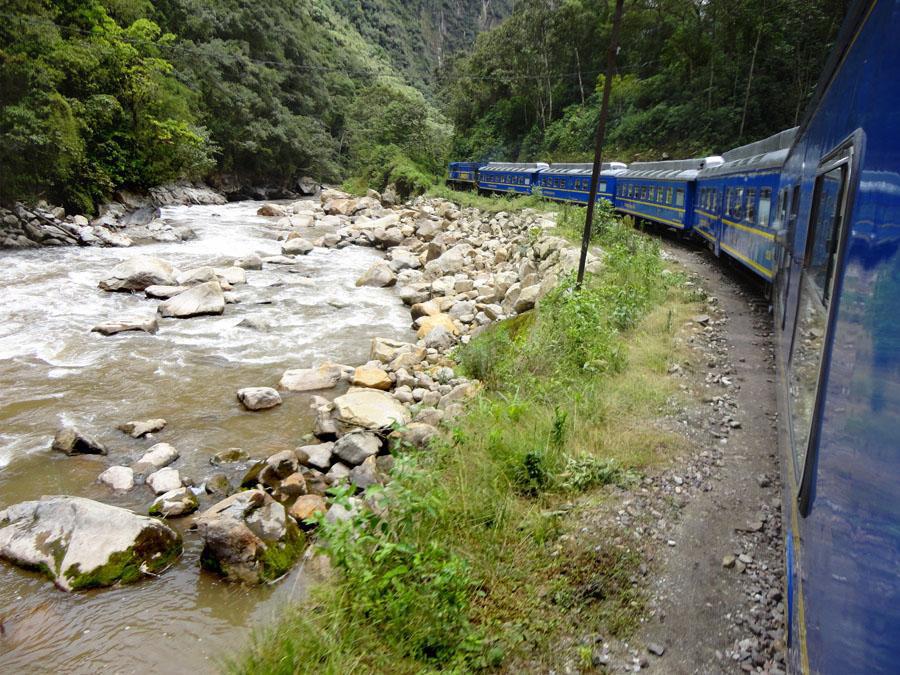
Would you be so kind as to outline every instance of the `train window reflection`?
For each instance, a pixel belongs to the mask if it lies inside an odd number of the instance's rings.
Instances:
[[[755,189],[749,189],[747,192],[747,202],[745,219],[747,222],[754,223],[756,222],[756,193]]]
[[[675,205],[680,207],[684,205],[684,190],[678,188],[675,193]]]
[[[841,234],[848,169],[848,164],[842,164],[818,176],[815,186],[811,216],[801,277],[789,377],[793,442],[798,469],[803,469],[809,453],[816,411],[820,372],[826,336],[832,282]]]

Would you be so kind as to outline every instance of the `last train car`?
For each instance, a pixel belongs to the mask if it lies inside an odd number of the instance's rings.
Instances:
[[[699,170],[722,162],[720,157],[633,163],[617,176],[615,204],[617,211],[645,220],[652,221],[677,230],[689,231],[693,223],[693,201],[696,180]]]
[[[539,172],[535,186],[543,197],[559,201],[587,204],[593,167],[593,163],[555,163]],[[596,196],[612,203],[615,197],[616,183],[617,176],[627,169],[627,165],[619,162],[602,163]]]
[[[476,162],[449,162],[447,183],[453,187],[464,189],[471,189],[476,187],[477,183],[477,176],[480,163]]]
[[[762,140],[723,153],[722,162],[699,171],[695,190],[692,232],[707,241],[716,255],[724,254],[769,282],[773,280],[775,269],[775,237],[774,226],[777,213],[775,200],[779,187],[781,169],[797,129],[789,129]]]
[[[491,192],[525,194],[531,194],[533,184],[540,170],[548,168],[548,163],[490,163],[480,167],[478,175],[478,187],[480,191]]]
[[[843,27],[783,167],[779,197],[783,204],[776,230],[780,261],[774,290],[783,480],[787,570],[786,596],[789,664],[791,672],[835,674],[895,674],[900,672],[900,334],[900,92],[900,1],[852,2]]]

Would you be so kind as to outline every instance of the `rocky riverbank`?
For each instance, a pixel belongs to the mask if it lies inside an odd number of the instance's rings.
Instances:
[[[360,199],[329,189],[316,201],[262,205],[259,213],[272,219],[272,229],[282,240],[282,255],[262,257],[252,254],[234,260],[232,265],[177,270],[165,260],[139,255],[112,269],[98,284],[104,292],[141,294],[156,311],[146,316],[117,318],[93,329],[106,335],[135,330],[153,333],[167,322],[227,313],[229,304],[254,301],[254,289],[246,284],[248,276],[263,268],[291,271],[310,250],[358,245],[384,249],[385,257],[362,275],[356,285],[392,286],[409,308],[418,341],[402,342],[373,336],[369,362],[354,366],[324,362],[286,370],[278,381],[255,382],[234,392],[241,405],[264,425],[267,410],[280,406],[285,397],[314,394],[315,429],[292,450],[282,450],[253,462],[244,451],[224,449],[213,457],[209,474],[188,476],[179,470],[178,430],[160,419],[133,421],[121,427],[123,433],[151,438],[164,429],[171,443],[157,443],[135,461],[91,439],[93,431],[67,427],[58,432],[53,448],[71,455],[86,453],[105,455],[110,464],[97,478],[114,493],[146,492],[147,514],[168,519],[189,517],[186,535],[202,542],[201,567],[230,579],[257,584],[279,577],[299,558],[312,515],[327,512],[327,519],[347,518],[352,511],[329,503],[328,487],[348,483],[358,494],[352,508],[364,508],[364,489],[390,480],[391,453],[398,443],[424,448],[444,421],[456,416],[479,385],[455,372],[450,351],[492,322],[531,309],[577,261],[577,252],[564,240],[552,234],[553,218],[538,213],[498,214],[489,217],[473,209],[460,210],[450,202],[423,198],[396,208],[374,192]],[[75,537],[90,537],[98,522],[89,518],[64,527],[48,526],[44,539],[23,528],[13,506],[0,514],[0,557],[31,567],[38,554],[22,555],[22,551],[51,548],[65,555]],[[92,560],[91,586],[137,580],[133,565],[117,565],[138,540]],[[64,589],[65,571],[49,566],[46,572]],[[247,328],[265,332],[264,324]]]
[[[227,200],[222,194],[203,184],[176,183],[152,188],[145,196],[123,191],[116,193],[114,201],[102,206],[97,217],[92,219],[80,214],[68,214],[64,208],[39,202],[31,207],[17,202],[11,209],[0,208],[0,248],[16,249],[43,246],[66,246],[70,245],[126,247],[148,241],[181,241],[191,238],[194,234],[187,228],[173,226],[160,218],[160,207],[183,204],[224,204]]]

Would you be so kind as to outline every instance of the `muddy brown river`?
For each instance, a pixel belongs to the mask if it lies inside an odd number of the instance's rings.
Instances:
[[[276,386],[284,369],[313,366],[327,359],[353,365],[366,362],[372,335],[410,339],[409,314],[392,289],[357,288],[354,282],[381,254],[367,248],[317,249],[290,266],[265,265],[263,271],[247,271],[248,285],[234,287],[242,302],[228,305],[223,316],[161,321],[158,334],[126,333],[107,338],[88,331],[95,324],[121,316],[152,316],[158,302],[135,295],[101,292],[96,285],[117,262],[139,253],[165,258],[181,270],[204,265],[221,266],[247,254],[276,255],[281,251],[272,219],[255,216],[259,203],[241,202],[220,206],[173,207],[163,210],[163,218],[194,228],[198,239],[178,244],[155,244],[126,249],[62,248],[0,253],[0,507],[54,493],[84,496],[145,513],[154,496],[142,485],[118,496],[95,479],[109,465],[131,463],[155,442],[168,441],[182,454],[174,466],[199,484],[215,470],[208,459],[219,450],[240,446],[256,458],[296,446],[313,425],[308,394],[285,394],[283,406],[260,413],[244,412],[234,394],[242,386]],[[160,577],[125,587],[65,594],[41,576],[0,562],[0,673],[204,673],[215,672],[305,586],[301,567],[267,588],[248,588],[227,584],[199,570],[200,542],[185,531],[185,551],[179,562]],[[54,431],[64,422],[74,422],[109,446],[109,457],[68,457],[48,450]],[[122,422],[162,417],[169,425],[151,439],[134,440],[115,429]],[[271,326],[263,331],[236,326],[245,316],[264,318]],[[190,518],[170,523],[184,532]],[[326,231],[313,229],[310,240]]]

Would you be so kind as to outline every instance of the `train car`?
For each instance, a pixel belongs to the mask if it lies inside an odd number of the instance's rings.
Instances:
[[[460,189],[471,189],[477,186],[478,170],[481,164],[477,162],[450,162],[448,168],[448,174],[447,183],[453,187]]]
[[[762,140],[730,150],[722,155],[723,163],[699,170],[695,191],[693,214],[693,232],[707,241],[716,255],[723,253],[754,272],[767,282],[772,282],[775,271],[775,236],[773,227],[776,214],[774,200],[779,188],[780,172],[796,133],[796,127]]]
[[[539,188],[542,195],[547,198],[560,201],[587,204],[593,165],[592,163],[553,163],[549,168],[540,170],[535,186]],[[598,184],[597,192],[598,198],[602,198],[612,203],[615,198],[616,180],[618,175],[627,169],[627,165],[619,162],[611,162],[601,164],[601,173]]]
[[[617,211],[642,219],[652,221],[677,230],[689,232],[693,223],[694,192],[697,175],[702,168],[721,164],[721,157],[634,163],[617,176],[615,205]]]
[[[523,194],[531,194],[533,185],[540,170],[550,168],[547,163],[489,163],[479,168],[478,179],[478,187],[480,191],[491,192],[499,192]]]
[[[787,569],[786,595],[789,666],[791,672],[897,674],[900,633],[900,324],[900,88],[900,1],[853,2],[782,170],[775,229],[778,252],[774,291],[783,482]]]

